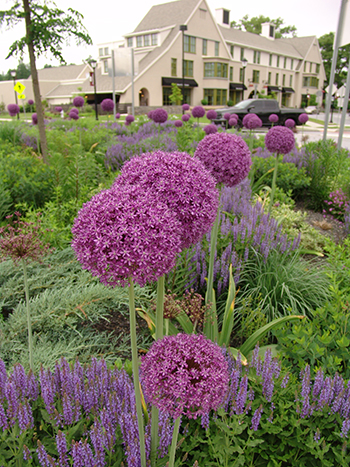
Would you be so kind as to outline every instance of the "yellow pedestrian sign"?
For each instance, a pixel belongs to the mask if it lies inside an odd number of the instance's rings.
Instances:
[[[18,99],[24,99],[27,97],[23,94],[19,94],[18,97]]]
[[[19,82],[17,82],[13,89],[20,95],[23,93],[26,87],[26,86]]]

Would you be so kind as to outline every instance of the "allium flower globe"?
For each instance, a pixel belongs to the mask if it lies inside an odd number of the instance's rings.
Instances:
[[[224,119],[229,121],[232,115],[229,113],[225,113],[224,115]]]
[[[269,117],[269,121],[272,123],[276,123],[280,120],[279,119],[278,115],[274,114],[270,114]]]
[[[78,120],[79,119],[79,115],[77,109],[71,109],[71,111],[69,113],[69,117],[74,120]]]
[[[255,114],[250,114],[250,118],[246,120],[245,127],[250,130],[262,127],[262,122],[260,118]]]
[[[33,113],[31,119],[32,117],[32,123],[33,125],[37,125],[38,122],[37,113]]]
[[[85,102],[83,97],[81,96],[76,96],[73,100],[73,105],[76,107],[83,107]]]
[[[287,119],[285,122],[285,126],[288,128],[293,128],[295,125],[295,121],[292,119]]]
[[[228,390],[229,377],[228,372],[228,365],[219,346],[201,335],[178,333],[180,334],[165,337],[153,343],[143,360],[141,366],[141,377],[142,385],[146,398],[161,411],[169,414],[175,419],[184,414],[189,418],[196,418],[218,408],[223,402]]]
[[[110,112],[113,111],[114,107],[114,103],[112,99],[104,99],[103,101],[102,99],[101,106],[102,110],[106,112]]]
[[[85,203],[79,212],[72,229],[73,236],[72,247],[83,268],[88,270],[95,276],[99,277],[103,284],[113,286],[126,286],[130,277],[142,287],[148,282],[155,281],[170,270],[175,264],[175,259],[180,250],[180,224],[168,207],[145,190],[141,190],[136,186],[119,186],[118,189],[105,190],[94,196],[89,202]]]
[[[169,153],[160,150],[153,152],[135,156],[123,165],[121,173],[114,182],[112,189],[118,190],[119,186],[132,185],[136,187],[142,192],[150,192],[149,197],[154,197],[155,202],[159,200],[165,203],[176,216],[181,225],[181,248],[186,248],[198,242],[210,229],[216,217],[219,195],[215,185],[215,181],[199,160],[185,153]]]
[[[205,135],[217,133],[218,129],[216,125],[214,124],[210,124],[208,125],[207,125],[203,128],[205,133],[207,134]]]
[[[152,118],[153,110],[152,110],[148,112],[147,117],[152,120]]]
[[[175,126],[179,128],[183,126],[183,124],[182,120],[176,120],[174,123]]]
[[[29,105],[33,105],[34,103],[35,102],[31,99],[28,99],[28,103]]]
[[[9,114],[12,117],[16,116],[20,111],[20,107],[16,104],[9,104],[7,107]]]
[[[217,117],[217,112],[214,110],[208,110],[207,115],[206,114],[207,119],[211,120],[215,120]]]
[[[200,118],[204,117],[205,113],[205,109],[201,106],[195,106],[192,110],[192,116],[195,118]]]
[[[190,117],[190,115],[189,114],[185,114],[181,117],[182,121],[187,122],[189,121]]]
[[[133,122],[134,122],[135,119],[133,115],[127,115],[125,119],[125,125],[128,126]]]
[[[235,117],[231,117],[229,121],[228,122],[229,126],[234,127],[236,126],[238,122],[236,118]]]
[[[284,154],[288,154],[295,146],[295,140],[293,132],[289,128],[281,126],[272,127],[268,132],[265,137],[265,145],[268,150],[272,153]]]
[[[120,113],[116,113],[115,117],[116,119],[120,119],[120,115],[121,117]]]
[[[243,139],[237,135],[225,133],[215,133],[217,134],[208,135],[201,140],[198,145],[194,155],[203,162],[204,166],[208,169],[218,183],[222,183],[227,186],[231,187],[239,183],[248,175],[252,161],[249,149],[247,145]]]
[[[189,104],[186,103],[182,105],[182,109],[183,111],[187,111],[191,109],[190,108]]]
[[[299,121],[301,124],[305,124],[309,119],[308,115],[305,113],[301,114],[299,117]]]
[[[56,106],[55,109],[56,112],[61,112],[63,110],[61,106]]]
[[[162,123],[166,122],[168,118],[168,114],[166,110],[161,108],[159,108],[152,111],[152,120],[156,123]]]

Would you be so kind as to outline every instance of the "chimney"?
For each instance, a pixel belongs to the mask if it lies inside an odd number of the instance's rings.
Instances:
[[[216,22],[220,25],[224,27],[230,28],[230,20],[229,18],[230,14],[230,10],[224,9],[225,8],[220,8],[215,10],[215,14]]]
[[[267,23],[262,23],[262,29],[261,36],[273,40],[275,39],[275,26],[273,23],[265,22]]]

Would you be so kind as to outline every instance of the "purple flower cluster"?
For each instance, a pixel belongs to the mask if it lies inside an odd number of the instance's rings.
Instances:
[[[229,113],[225,113],[224,115],[224,119],[229,121],[230,119],[233,115]]]
[[[285,121],[285,125],[286,127],[291,129],[295,127],[295,121],[292,119],[288,119]]]
[[[168,413],[175,419],[184,414],[189,418],[196,418],[218,408],[222,403],[226,395],[228,387],[228,366],[221,349],[214,343],[201,335],[179,334],[171,336],[167,336],[153,344],[143,360],[141,367],[141,377],[146,398],[162,411]]]
[[[188,114],[184,114],[181,118],[183,122],[188,122],[190,119],[190,115]]]
[[[132,123],[133,123],[135,119],[133,115],[127,115],[125,119],[125,125],[128,126]]]
[[[12,117],[16,116],[20,111],[20,107],[16,104],[9,104],[7,107],[9,114]]]
[[[201,106],[194,106],[192,110],[192,116],[195,118],[200,118],[204,117],[205,113],[205,109]]]
[[[37,151],[38,147],[37,146],[37,141],[38,141],[36,137],[31,135],[25,134],[27,133],[22,133],[21,138],[21,142],[27,146],[27,147],[31,147],[34,151]]]
[[[209,124],[204,127],[204,133],[205,131],[206,135],[213,134],[217,133],[218,129],[216,125],[214,124]]]
[[[103,283],[112,286],[120,285],[126,286],[130,277],[142,287],[149,281],[153,282],[172,268],[175,263],[175,258],[180,249],[180,224],[168,207],[149,192],[140,190],[140,186],[124,185],[119,184],[111,189],[100,192],[83,206],[74,222],[72,230],[73,236],[72,247],[83,268],[87,269]]]
[[[195,156],[202,161],[204,165],[210,172],[218,183],[222,183],[227,186],[233,186],[239,183],[248,175],[251,164],[251,158],[249,148],[242,138],[234,134],[220,133],[208,135],[201,141],[200,141],[195,152]]]
[[[112,99],[103,99],[101,103],[101,107],[104,112],[109,112],[113,111],[114,107],[114,103]]]
[[[295,146],[295,140],[293,132],[289,128],[280,126],[275,126],[269,130],[265,137],[265,145],[268,150],[272,153],[285,154],[290,153]]]
[[[32,117],[32,123],[33,125],[37,125],[38,121],[37,113],[33,113],[31,119]]]
[[[181,120],[176,120],[174,123],[174,125],[178,128],[182,127],[183,125],[183,121]]]
[[[35,102],[31,99],[28,99],[28,104],[32,106],[34,103]]]
[[[262,127],[262,122],[260,118],[255,114],[251,113],[245,115],[242,122],[244,127],[245,127],[250,130]]]
[[[73,104],[74,106],[79,108],[84,106],[85,101],[83,97],[81,96],[75,96],[73,100]]]
[[[208,110],[207,115],[206,114],[207,119],[211,120],[215,120],[217,117],[217,112],[214,110]]]
[[[77,108],[72,108],[69,113],[69,117],[74,120],[78,120],[79,118],[79,112]]]
[[[269,121],[272,123],[276,123],[280,120],[279,119],[278,115],[274,114],[271,114],[269,117]]]
[[[309,119],[308,115],[305,113],[301,114],[299,117],[299,121],[301,124],[305,124]]]
[[[120,119],[120,115],[121,117],[120,113],[116,113],[115,117],[116,119]]]
[[[155,123],[162,123],[166,122],[168,118],[168,114],[166,110],[162,108],[159,108],[152,111],[151,118]]]
[[[232,116],[231,116],[228,122],[229,126],[234,127],[237,125],[238,121],[236,117]]]
[[[218,192],[215,186],[215,182],[199,160],[185,153],[166,153],[161,150],[134,157],[123,166],[121,174],[116,180],[112,188],[116,190],[125,185],[131,185],[143,192],[147,192],[152,204],[158,200],[164,202],[175,215],[180,224],[181,232],[181,248],[185,248],[198,242],[204,234],[209,231],[215,219],[218,206]]]
[[[56,106],[55,109],[55,111],[59,113],[63,110],[61,106]]]
[[[191,109],[190,108],[189,104],[186,103],[182,105],[182,109],[183,111],[187,111]]]

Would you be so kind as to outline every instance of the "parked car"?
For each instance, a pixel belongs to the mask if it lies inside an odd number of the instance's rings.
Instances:
[[[232,114],[236,114],[239,118],[237,126],[241,127],[243,118],[247,113],[253,113],[259,116],[264,126],[271,126],[271,122],[269,121],[269,117],[272,113],[278,115],[279,119],[278,124],[283,126],[287,119],[293,119],[296,125],[300,125],[298,118],[301,114],[306,112],[302,109],[297,109],[281,108],[275,99],[248,99],[240,102],[232,107],[216,110],[217,114],[217,118],[214,120],[214,124],[226,126],[226,122],[224,115],[227,113]]]
[[[318,110],[317,106],[309,106],[305,107],[305,113],[310,114],[317,114],[319,113]]]

